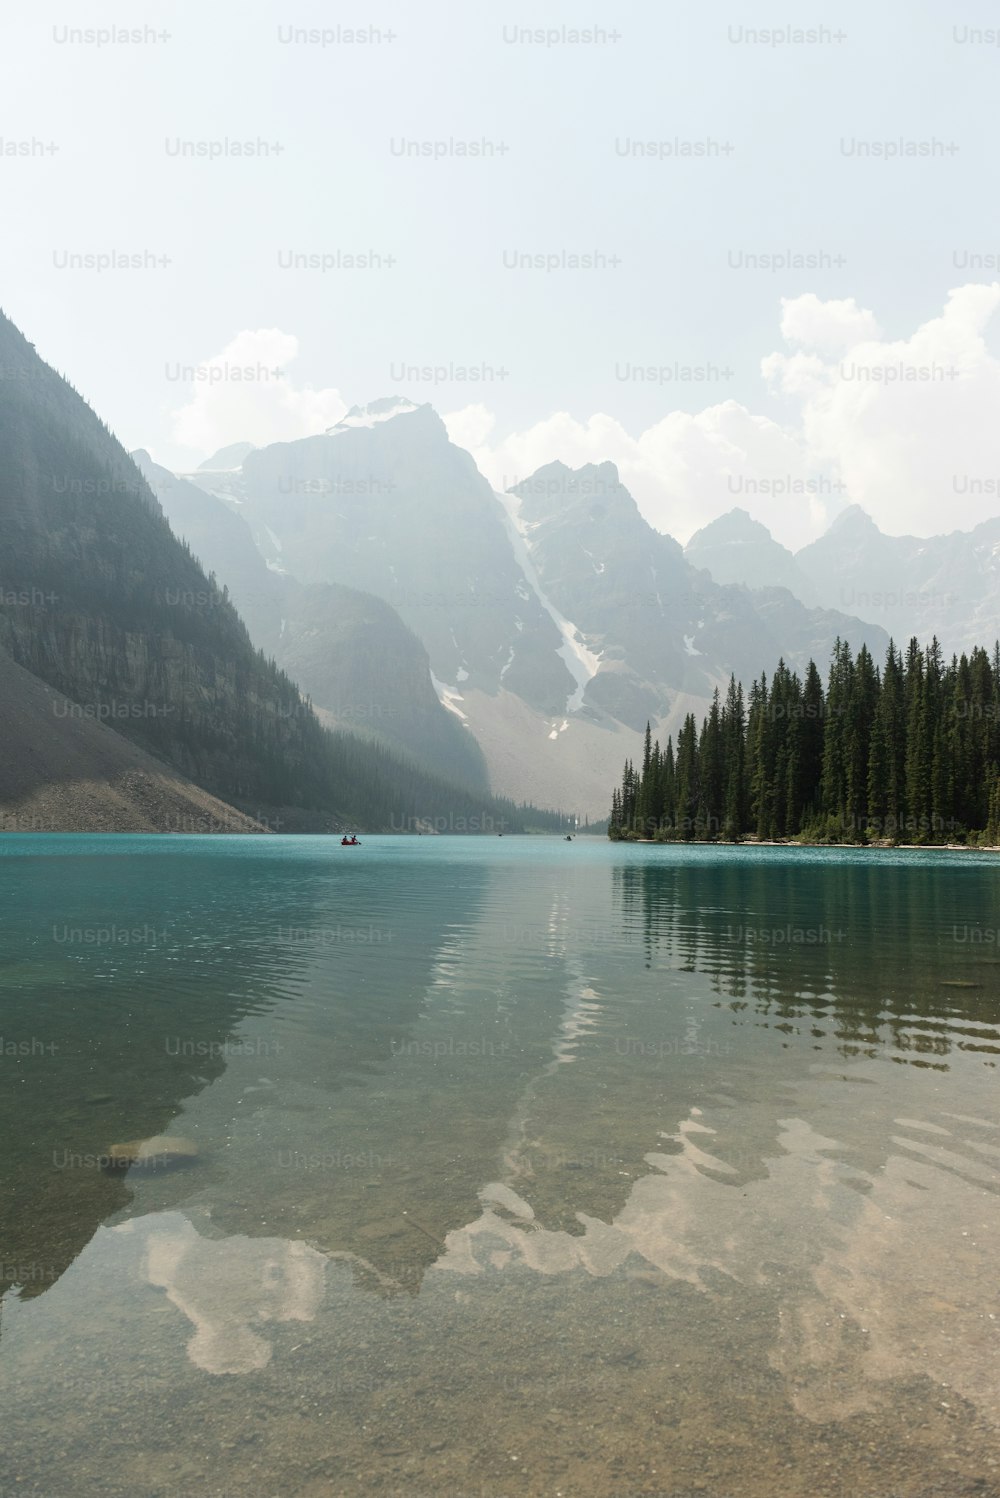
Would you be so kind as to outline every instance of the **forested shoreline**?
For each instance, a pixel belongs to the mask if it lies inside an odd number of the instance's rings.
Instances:
[[[662,747],[647,725],[642,765],[626,762],[620,787],[614,790],[608,832],[611,839],[670,841],[804,840],[826,844],[1000,844],[1000,643],[944,662],[938,640],[923,648],[914,637],[904,653],[891,642],[881,669],[864,645],[855,656],[842,640],[835,645],[825,688],[815,663],[810,661],[802,679],[781,660],[769,681],[765,672],[747,691],[732,677],[724,699],[717,690],[699,731],[694,714],[688,714],[676,738]]]

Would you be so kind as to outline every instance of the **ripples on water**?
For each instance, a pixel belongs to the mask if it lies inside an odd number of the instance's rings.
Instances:
[[[27,1493],[637,1493],[925,1495],[998,1492],[1000,1297],[995,1266],[1000,1218],[996,863],[987,855],[627,848],[583,841],[372,839],[347,855],[328,840],[5,838],[0,868],[3,917],[0,1397],[5,1435],[0,1482]],[[194,1164],[121,1175],[99,1164],[110,1143],[162,1134],[187,1136],[200,1148]]]

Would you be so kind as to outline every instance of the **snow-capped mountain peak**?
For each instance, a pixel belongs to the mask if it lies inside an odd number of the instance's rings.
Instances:
[[[335,435],[347,430],[362,428],[370,428],[399,416],[420,410],[419,405],[404,397],[384,397],[369,403],[365,406],[355,406],[350,409],[346,416],[333,426],[327,429],[327,435]]]

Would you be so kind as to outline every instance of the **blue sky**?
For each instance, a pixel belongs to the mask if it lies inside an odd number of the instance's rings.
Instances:
[[[181,467],[205,455],[198,441],[272,438],[263,400],[242,406],[233,382],[202,425],[177,420],[193,391],[175,372],[216,358],[246,330],[277,330],[294,341],[282,418],[288,420],[296,391],[333,391],[347,405],[398,392],[446,412],[485,406],[494,447],[563,411],[579,424],[602,414],[636,437],[675,411],[695,413],[730,401],[778,424],[808,421],[797,398],[763,380],[760,361],[781,348],[782,297],[854,303],[872,312],[884,340],[904,340],[940,314],[950,288],[998,279],[962,257],[1000,253],[995,184],[999,47],[970,36],[999,23],[990,7],[841,3],[834,11],[710,5],[691,11],[657,4],[490,6],[202,5],[176,0],[141,13],[116,5],[89,16],[66,4],[5,20],[0,77],[0,131],[6,143],[38,140],[59,150],[0,159],[4,175],[3,306],[51,362],[66,372],[125,441]],[[281,145],[279,154],[210,160],[178,156],[179,143],[228,139]],[[398,156],[402,142],[488,141],[496,155],[469,159]],[[620,261],[597,269],[509,270],[503,257],[596,254]],[[399,365],[484,367],[506,377],[472,382],[398,380]],[[380,269],[283,269],[282,257],[378,253]],[[939,142],[930,157],[859,160],[856,142]],[[733,268],[732,259],[789,252],[820,256],[819,267],[778,271]],[[716,142],[709,158],[635,157],[630,142]],[[70,257],[115,252],[171,263],[99,271],[67,266]],[[71,41],[67,27],[151,28],[140,43]],[[824,41],[754,42],[748,34],[787,27],[823,29]],[[709,378],[636,380],[634,366],[701,368]],[[329,44],[287,42],[288,28],[344,28]],[[562,27],[618,32],[617,40],[562,41]],[[560,33],[554,44],[509,40],[520,28]],[[304,421],[337,404],[306,398]],[[992,356],[996,336],[987,318],[978,337]],[[349,42],[343,30],[371,29],[375,40]],[[664,498],[663,523],[685,528]]]

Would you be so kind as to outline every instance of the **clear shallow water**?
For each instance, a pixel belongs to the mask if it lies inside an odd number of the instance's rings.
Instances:
[[[329,839],[2,837],[0,850],[0,1495],[438,1495],[870,1495],[875,1498],[1000,1494],[1000,865],[988,854],[638,848],[579,840],[369,838],[351,851]],[[199,1158],[171,1169],[113,1174],[100,1164],[111,1143],[162,1134],[195,1140]]]

